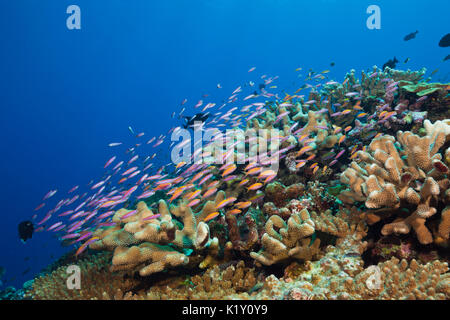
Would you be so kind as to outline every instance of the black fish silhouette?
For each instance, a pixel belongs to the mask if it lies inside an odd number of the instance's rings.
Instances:
[[[396,65],[396,63],[398,63],[399,62],[395,56],[394,55],[394,59],[391,59],[389,60],[383,65],[382,70],[383,70],[387,67],[392,68],[390,69],[394,69]]]
[[[205,113],[198,113],[191,117],[189,116],[184,116],[185,122],[187,123],[183,124],[183,126],[185,129],[194,127],[194,123],[197,121],[199,122],[203,122],[207,120],[209,116],[209,112]]]
[[[414,39],[419,31],[418,31],[411,33],[407,35],[404,37],[404,41],[408,41]]]
[[[450,46],[450,33],[447,34],[443,37],[442,38],[439,43],[439,46],[442,47],[446,47]]]
[[[19,223],[18,227],[19,237],[21,240],[21,241],[25,243],[28,240],[26,239],[31,239],[34,232],[34,226],[32,222],[30,221],[24,221],[20,223]]]

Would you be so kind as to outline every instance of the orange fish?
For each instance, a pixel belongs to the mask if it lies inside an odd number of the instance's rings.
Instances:
[[[216,187],[220,182],[221,181],[213,181],[206,187],[209,189]]]
[[[348,109],[347,109],[341,112],[343,113],[340,114],[345,115],[351,113],[352,110]]]
[[[374,139],[379,137],[383,134],[381,133],[377,133],[379,134],[375,135]]]
[[[194,206],[199,203],[200,203],[200,199],[193,199],[193,200],[189,202],[187,206],[190,207]]]
[[[266,178],[273,175],[277,175],[276,174],[273,170],[268,170],[261,172],[259,176],[257,177],[260,178]]]
[[[223,174],[222,172],[222,177],[224,177],[230,174],[236,170],[237,166],[234,164],[231,165],[231,166],[224,170]]]
[[[254,175],[260,172],[262,168],[260,167],[255,167],[257,168],[253,168],[246,172],[246,175]]]
[[[238,186],[242,186],[249,182],[249,180],[247,179],[243,179],[238,185]]]
[[[201,193],[201,190],[197,190],[195,191],[194,191],[188,194],[188,195],[187,199],[190,200],[191,200]]]
[[[166,189],[166,188],[171,186],[171,183],[169,182],[165,183],[163,183],[157,186],[154,190],[155,191],[162,190]]]
[[[346,136],[344,135],[340,137],[338,141],[339,146],[346,138]]]
[[[249,205],[250,207],[252,203],[251,201],[247,201],[245,202],[239,202],[235,204],[236,207],[240,209],[244,209],[249,207]]]
[[[356,110],[363,110],[363,109],[360,105],[361,101],[359,101],[352,107]]]
[[[255,183],[248,187],[248,190],[257,190],[263,186],[263,184],[261,183]]]
[[[317,167],[314,167],[313,172],[313,174],[315,174],[319,168],[319,166],[315,166]]]
[[[316,163],[314,163],[309,167],[312,169],[317,167],[318,165],[317,161]]]
[[[118,183],[119,184],[120,184],[126,181],[127,179],[127,177],[123,177],[125,178],[120,179]]]
[[[228,213],[233,214],[238,214],[242,212],[242,210],[238,209],[233,209],[229,211],[228,212]]]
[[[178,163],[175,168],[177,169],[185,165],[187,163],[183,161],[179,163]]]
[[[215,212],[214,212],[208,215],[208,216],[202,221],[207,222],[215,218],[219,215],[219,212],[217,211]]]
[[[204,193],[202,197],[205,198],[207,198],[211,196],[217,192],[217,188],[213,188],[211,189],[210,189]]]
[[[297,156],[300,156],[306,152],[312,150],[313,148],[314,147],[307,145],[309,146],[305,146],[300,149],[297,154]]]
[[[216,209],[220,209],[237,200],[238,199],[234,197],[230,197],[230,198],[225,199],[220,202],[216,205]]]
[[[296,169],[300,169],[302,167],[306,164],[306,161],[302,161],[298,163],[297,162]]]
[[[182,188],[177,188],[174,192],[172,196],[169,201],[170,202],[171,202],[179,197],[184,191],[184,189]]]

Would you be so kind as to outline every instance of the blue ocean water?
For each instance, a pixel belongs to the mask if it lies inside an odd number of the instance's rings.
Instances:
[[[400,62],[396,68],[417,70],[425,66],[429,72],[439,69],[432,79],[443,82],[450,80],[450,61],[442,62],[450,50],[438,46],[439,39],[449,31],[448,13],[450,2],[446,0],[424,1],[381,1],[217,0],[168,1],[138,0],[129,1],[51,0],[39,1],[17,0],[0,3],[0,74],[1,184],[0,266],[6,268],[3,284],[19,286],[70,248],[63,248],[57,239],[47,232],[38,233],[24,245],[17,236],[17,223],[30,218],[43,196],[53,188],[63,195],[75,185],[83,185],[102,176],[104,162],[115,154],[107,143],[118,141],[130,144],[134,138],[127,129],[129,125],[137,132],[145,132],[148,137],[163,134],[182,121],[170,118],[173,111],[179,112],[181,101],[187,98],[191,115],[193,105],[207,93],[209,101],[220,101],[239,85],[255,78],[246,71],[254,66],[258,74],[279,75],[277,86],[291,92],[299,86],[295,68],[320,70],[330,69],[329,77],[340,82],[351,68],[360,71],[383,63],[396,56]],[[66,26],[66,7],[76,3],[81,9],[81,30],[68,30]],[[381,8],[381,30],[370,30],[366,27],[367,7],[374,4]],[[416,39],[405,42],[402,37],[419,29]],[[169,149],[163,151],[157,156],[169,161]],[[217,83],[221,84],[224,90],[217,90]]]

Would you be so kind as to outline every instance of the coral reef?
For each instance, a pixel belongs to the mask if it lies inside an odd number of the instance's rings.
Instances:
[[[369,223],[375,223],[394,214],[398,217],[392,222],[384,225],[381,231],[384,236],[394,233],[407,234],[413,228],[420,243],[428,244],[439,238],[448,241],[449,232],[448,227],[449,223],[447,209],[443,209],[437,234],[433,238],[433,233],[425,224],[428,218],[436,214],[441,203],[449,203],[449,191],[448,165],[441,161],[444,157],[439,151],[444,144],[448,135],[448,125],[440,122],[433,125],[426,123],[427,136],[421,137],[410,132],[398,132],[396,141],[392,136],[386,135],[374,139],[370,144],[367,152],[358,151],[359,164],[354,161],[349,168],[345,170],[341,176],[341,182],[349,185],[350,189],[344,190],[340,195],[340,200],[351,204],[357,201],[364,201],[366,207],[372,210],[367,212]],[[407,209],[407,217],[401,209]],[[413,211],[409,212],[411,206]]]
[[[69,289],[67,285],[68,278],[67,271],[67,265],[62,265],[50,273],[35,278],[30,288],[26,291],[24,296],[26,299],[41,300],[95,300],[100,299],[104,296],[114,296],[117,292],[128,291],[139,283],[138,281],[127,277],[122,273],[110,272],[108,266],[111,259],[111,254],[107,252],[88,256],[78,261],[76,265],[80,268],[81,289]]]
[[[169,267],[175,267],[189,264],[189,251],[207,249],[212,253],[217,253],[218,245],[218,238],[210,238],[209,226],[202,220],[214,211],[218,203],[224,199],[224,192],[219,192],[214,201],[207,202],[201,212],[194,214],[185,201],[176,206],[169,207],[163,199],[159,201],[158,217],[150,210],[144,202],[138,203],[135,215],[129,216],[131,210],[122,209],[116,212],[112,220],[116,226],[103,230],[99,230],[93,234],[101,239],[92,244],[90,249],[114,249],[114,256],[112,262],[112,271],[123,270],[134,270],[138,267],[141,277],[162,271]],[[181,220],[175,220],[172,215]]]
[[[262,249],[258,252],[251,252],[250,256],[259,262],[265,265],[270,265],[281,262],[287,259],[292,258],[304,260],[310,260],[319,253],[320,240],[316,238],[313,242],[309,237],[315,232],[314,223],[311,219],[307,210],[298,211],[294,210],[286,222],[279,216],[273,214],[267,221],[265,225],[265,232],[262,237]]]
[[[346,299],[450,299],[450,274],[448,270],[450,222],[450,132],[448,84],[431,83],[423,78],[427,70],[407,71],[373,67],[358,78],[354,70],[347,73],[343,82],[314,83],[326,78],[310,70],[306,84],[294,94],[244,106],[249,115],[243,124],[238,114],[231,119],[232,113],[216,114],[210,124],[219,124],[221,118],[239,128],[243,139],[232,145],[243,150],[245,161],[239,163],[236,149],[215,153],[224,135],[217,128],[214,138],[200,150],[205,163],[177,164],[173,172],[162,166],[153,177],[146,173],[133,188],[113,190],[107,195],[101,191],[86,200],[85,211],[74,210],[74,216],[83,218],[84,227],[77,229],[74,221],[68,228],[76,230],[65,237],[73,244],[85,240],[75,254],[71,253],[44,271],[25,290],[25,299],[105,299],[128,300],[165,299],[280,299],[300,300]],[[69,291],[66,286],[66,266],[75,262],[81,269],[83,288]],[[140,187],[144,193],[132,202],[128,196]],[[15,291],[8,289],[4,296],[19,298]],[[303,89],[311,89],[307,95],[296,95]],[[268,153],[258,156],[260,144]],[[257,137],[258,129],[269,129]],[[205,160],[215,155],[217,162]],[[260,88],[261,94],[266,96],[267,92]]]

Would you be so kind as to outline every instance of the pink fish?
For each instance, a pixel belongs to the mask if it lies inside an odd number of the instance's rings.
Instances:
[[[37,225],[40,225],[44,223],[50,219],[52,215],[51,215],[50,211],[49,213],[47,213],[45,217],[39,222],[38,221]]]
[[[68,191],[68,195],[69,194],[75,191],[80,187],[78,186],[79,185],[75,186],[71,189]]]
[[[34,209],[34,211],[38,211],[40,209],[45,206],[45,203],[43,203],[41,204]]]
[[[197,205],[199,203],[200,203],[201,200],[199,199],[193,199],[193,200],[189,202],[187,206],[190,207]]]
[[[134,192],[139,187],[135,185],[124,193],[123,198],[126,198]]]
[[[142,219],[144,221],[155,219],[160,217],[162,215],[160,214],[154,214],[156,215],[152,215]]]
[[[115,143],[111,143],[107,146],[112,147],[119,146],[123,144],[120,142],[113,142]]]
[[[124,176],[127,175],[138,169],[138,167],[133,167],[127,170],[120,175]]]
[[[121,220],[126,219],[136,214],[137,212],[137,210],[133,210],[129,212],[121,217]]]
[[[136,155],[134,156],[129,160],[127,164],[129,165],[138,159],[139,157],[140,156]]]
[[[337,160],[336,159],[332,161],[331,161],[329,165],[330,167],[334,165],[336,162],[337,164]]]
[[[128,179],[130,179],[136,176],[142,172],[139,170],[136,171],[132,173],[128,176]]]
[[[99,219],[103,219],[112,215],[115,213],[112,209],[111,211],[108,211],[102,214],[97,218]]]
[[[50,231],[56,228],[61,225],[62,225],[62,222],[58,222],[52,225],[48,228],[47,227],[47,231]]]
[[[345,150],[341,150],[335,157],[336,161],[345,151]]]
[[[104,184],[105,182],[106,181],[101,181],[97,183],[91,187],[91,190],[97,189],[98,188]]]
[[[43,201],[44,201],[50,198],[55,194],[56,194],[57,190],[51,190],[44,196]]]

